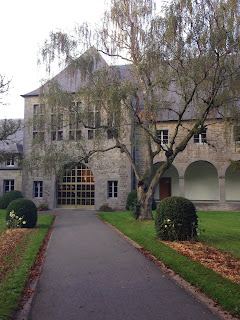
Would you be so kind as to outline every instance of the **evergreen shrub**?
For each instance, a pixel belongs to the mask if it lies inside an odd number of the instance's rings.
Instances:
[[[189,200],[185,198],[173,196],[161,200],[157,208],[156,213],[155,224],[157,235],[160,238],[165,241],[176,241],[197,240],[197,234],[198,220],[195,207],[193,203]]]
[[[18,199],[19,198],[23,198],[22,193],[20,191],[16,190],[11,190],[13,191],[9,191],[4,194],[0,199],[0,209],[6,209],[10,203],[14,200]]]
[[[126,210],[131,210],[135,205],[137,201],[137,190],[132,190],[128,195],[126,203]]]
[[[137,202],[137,190],[132,190],[134,191],[131,191],[128,195],[126,203],[126,210],[132,210],[136,211],[135,208],[136,210]],[[153,199],[152,204],[152,210],[156,210],[156,203],[155,199]],[[135,214],[132,215],[136,217],[137,213]]]
[[[11,218],[10,212],[14,212],[15,217],[22,218],[23,223],[22,223],[21,227],[24,228],[33,228],[36,226],[37,220],[37,210],[36,206],[31,200],[25,199],[16,199],[9,204],[7,208],[6,219],[7,223]]]

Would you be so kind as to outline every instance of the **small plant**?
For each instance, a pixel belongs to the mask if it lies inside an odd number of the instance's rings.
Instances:
[[[104,212],[112,212],[116,211],[112,208],[106,203],[105,203],[99,207],[99,211]]]
[[[18,228],[22,228],[26,223],[26,222],[23,218],[16,215],[15,216],[14,210],[9,213],[9,220],[7,220],[6,224],[7,228],[11,229]]]
[[[19,198],[23,198],[22,193],[20,191],[16,190],[11,190],[13,191],[9,191],[3,195],[0,199],[0,209],[6,209],[10,203],[14,200],[18,199]]]
[[[21,224],[22,229],[23,228],[34,228],[37,222],[37,210],[36,206],[31,200],[25,199],[21,198],[23,199],[17,199],[11,202],[7,208],[6,218],[7,224],[10,219],[10,221],[14,218],[15,220],[17,216],[18,217],[17,219],[25,222]],[[11,217],[14,213],[15,217]]]
[[[41,202],[39,206],[38,204],[37,211],[45,211],[49,210],[49,208],[48,204],[42,203]]]
[[[134,203],[133,202],[133,206],[131,206],[131,214],[133,218],[138,219],[138,218],[140,214],[140,206],[141,208],[140,202],[136,199]]]
[[[198,223],[195,206],[190,200],[180,197],[169,197],[162,200],[159,204],[156,211],[155,225],[157,234],[157,236],[163,240],[168,241],[183,241],[187,240],[194,241],[197,239],[197,231]]]
[[[137,190],[132,190],[128,195],[126,203],[126,210],[130,210],[135,206],[137,199]]]

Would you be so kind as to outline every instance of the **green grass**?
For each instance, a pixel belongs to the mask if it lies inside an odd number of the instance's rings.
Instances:
[[[20,258],[17,264],[14,268],[0,284],[0,319],[2,320],[10,318],[14,311],[18,308],[18,304],[23,290],[26,282],[28,278],[29,270],[33,265],[38,252],[41,246],[45,236],[52,222],[53,216],[49,215],[38,215],[38,222],[34,232],[29,233],[24,240],[24,249],[23,244],[18,246],[17,251],[23,250],[21,255],[20,253]],[[0,230],[4,230],[5,220],[2,224],[2,216],[5,215],[1,210],[0,215]]]
[[[204,242],[210,245],[220,249],[233,255],[238,258],[240,258],[240,212],[198,212],[200,234],[199,241]],[[204,233],[200,231],[205,230]]]
[[[213,271],[196,262],[195,262],[163,244],[157,239],[154,225],[154,221],[137,221],[130,216],[129,212],[121,212],[117,213],[107,213],[99,214],[102,218],[114,226],[141,246],[148,250],[165,264],[193,285],[201,289],[215,301],[217,301],[222,308],[235,315],[240,316],[240,286],[233,282],[220,276]],[[204,227],[206,230],[204,237],[207,238],[211,231],[205,227],[205,220],[207,224],[209,219],[205,219],[206,214],[200,213],[201,227]],[[211,234],[211,243],[214,243],[214,238]],[[215,221],[214,225],[219,224]],[[222,213],[225,215],[228,213]]]
[[[5,220],[6,214],[6,210],[0,209],[0,234],[6,229]]]

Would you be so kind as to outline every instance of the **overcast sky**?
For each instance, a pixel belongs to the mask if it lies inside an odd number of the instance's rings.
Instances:
[[[20,95],[27,93],[37,88],[41,85],[41,79],[46,78],[47,76],[43,65],[37,65],[37,60],[39,49],[42,45],[45,39],[47,39],[50,32],[59,29],[66,31],[72,29],[76,23],[80,24],[86,21],[94,25],[100,18],[109,0],[70,0],[61,2],[58,0],[43,0],[39,1],[31,0],[13,0],[1,2],[0,21],[1,38],[0,61],[0,74],[4,74],[8,79],[12,79],[11,88],[8,94],[4,99],[5,105],[0,105],[0,119],[7,118],[23,118],[24,112],[24,100]],[[167,1],[161,0],[157,0],[157,10],[159,10],[162,3]]]

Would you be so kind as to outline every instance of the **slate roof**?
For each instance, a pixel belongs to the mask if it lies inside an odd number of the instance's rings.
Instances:
[[[53,81],[57,81],[61,88],[65,90],[73,93],[77,92],[78,88],[86,85],[86,81],[84,81],[79,70],[74,74],[70,74],[69,67],[67,67],[51,79]],[[166,108],[162,108],[157,118],[157,121],[175,121],[179,119],[177,114],[179,106],[178,101],[179,97],[171,93],[165,98],[170,103],[172,110]],[[123,65],[113,66],[112,68],[119,72],[121,80],[132,79],[133,77],[133,69],[130,64],[128,65]],[[198,116],[199,108],[190,107],[184,114],[183,120],[187,120],[196,119]],[[42,86],[38,88],[21,96],[25,98],[28,97],[38,96],[44,91],[44,87]],[[96,65],[96,70],[101,68],[105,66],[109,67],[105,61],[100,55],[100,64],[99,61]],[[211,116],[209,114],[208,118],[223,118],[220,114],[216,113]],[[86,52],[86,54],[90,52],[96,53],[98,51],[93,47]]]
[[[1,141],[0,142],[0,153],[23,153],[23,120],[21,119],[16,119],[10,121],[16,121],[16,122],[20,120],[21,121],[21,125],[20,129],[16,131],[16,133],[10,136],[8,136],[7,140]],[[4,120],[2,119],[3,120],[0,119],[0,128]]]

